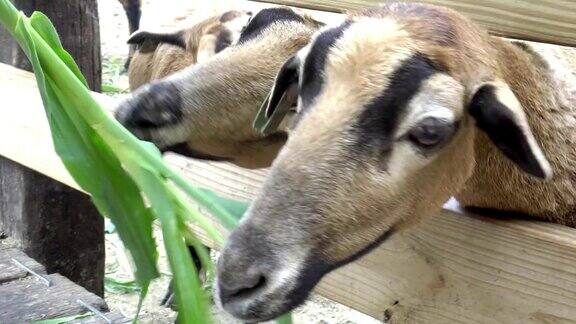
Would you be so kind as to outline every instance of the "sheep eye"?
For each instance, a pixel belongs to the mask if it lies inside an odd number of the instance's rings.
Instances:
[[[454,125],[448,121],[432,117],[428,117],[419,122],[418,124],[410,130],[408,137],[412,142],[420,147],[427,148],[431,148],[445,142],[454,130]]]

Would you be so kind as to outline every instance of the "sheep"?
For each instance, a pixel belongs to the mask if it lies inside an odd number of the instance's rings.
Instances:
[[[389,3],[379,7],[353,14],[342,24],[325,28],[316,34],[311,43],[285,62],[278,74],[266,110],[272,116],[285,93],[297,87],[297,113],[288,140],[273,164],[262,189],[239,225],[231,234],[218,262],[216,297],[223,308],[237,318],[251,322],[271,319],[301,304],[324,275],[362,256],[394,234],[427,217],[434,215],[452,195],[464,206],[527,214],[535,218],[575,226],[576,215],[576,88],[568,89],[555,79],[553,67],[528,46],[494,37],[455,11],[431,5],[404,3]]]
[[[127,42],[132,45],[136,45],[139,49],[133,54],[129,70],[129,84],[132,91],[149,82],[165,77],[192,65],[203,62],[237,41],[241,31],[250,17],[251,13],[246,11],[229,11],[222,14],[208,18],[189,28],[172,33],[152,33],[144,31],[140,31],[133,34]]]
[[[122,102],[117,109],[116,118],[138,137],[156,144],[161,150],[175,152],[189,157],[208,160],[227,161],[248,168],[257,168],[269,166],[288,136],[282,130],[264,137],[251,127],[253,118],[273,83],[276,72],[285,60],[307,44],[315,31],[322,25],[318,22],[287,7],[263,9],[254,15],[241,34],[237,43],[224,50],[207,61],[141,87],[134,92],[132,97]]]

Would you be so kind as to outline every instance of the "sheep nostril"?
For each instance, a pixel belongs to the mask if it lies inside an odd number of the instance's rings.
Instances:
[[[259,274],[252,277],[241,277],[235,278],[239,282],[230,283],[220,282],[220,288],[221,300],[226,301],[232,299],[240,298],[248,296],[252,294],[256,293],[261,290],[267,285],[267,279],[263,274]]]
[[[256,291],[261,289],[262,288],[266,285],[266,279],[264,276],[260,276],[260,277],[257,282],[253,285],[249,287],[242,288],[238,290],[231,295],[231,297],[240,297]]]

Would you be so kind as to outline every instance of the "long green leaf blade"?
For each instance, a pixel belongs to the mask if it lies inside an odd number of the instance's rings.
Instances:
[[[34,12],[29,19],[32,26],[48,44],[83,84],[88,88],[88,84],[84,76],[72,57],[63,47],[59,37],[55,28],[47,16],[40,12]]]
[[[211,321],[208,309],[208,304],[200,283],[197,270],[191,260],[189,252],[181,233],[180,229],[183,224],[174,210],[166,184],[160,176],[148,167],[129,162],[126,167],[134,177],[150,202],[153,212],[161,221],[164,242],[174,279],[174,287],[177,302],[188,301],[195,301],[191,303],[187,303],[185,307],[179,307],[178,321],[182,323],[207,323]]]
[[[136,186],[123,170],[114,155],[99,138],[91,128],[79,117],[74,109],[65,109],[73,106],[50,78],[46,76],[37,54],[34,42],[31,37],[31,26],[24,18],[17,21],[15,32],[23,41],[24,48],[37,75],[37,80],[51,128],[55,147],[68,170],[82,188],[91,193],[93,200],[100,212],[111,217],[125,243],[129,249],[137,266],[136,276],[138,281],[142,286],[146,286],[150,281],[158,276],[156,268],[156,249],[151,233],[151,223],[153,219],[147,210]]]

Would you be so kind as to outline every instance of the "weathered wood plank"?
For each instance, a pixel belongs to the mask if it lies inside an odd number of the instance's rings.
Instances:
[[[378,318],[390,317],[393,323],[419,322],[498,322],[531,323],[576,321],[576,230],[558,225],[514,220],[499,220],[445,211],[408,231],[395,236],[362,259],[335,272],[323,280],[316,290],[325,296]],[[7,156],[59,180],[75,186],[52,150],[47,127],[30,75],[0,65],[0,74],[4,76],[0,81],[0,96],[7,96],[22,103],[18,115],[0,109],[0,136],[12,135],[21,145],[0,141],[0,155]],[[245,170],[221,163],[207,163],[185,159],[176,155],[167,155],[168,163],[182,172],[191,181],[240,199],[249,200],[253,198],[267,172]],[[22,143],[37,150],[21,150]]]
[[[13,248],[5,249],[0,248],[0,284],[10,281],[18,279],[23,278],[29,275],[28,272],[15,265],[11,260],[14,259],[21,263],[25,266],[38,273],[46,273],[44,266],[29,257],[21,251],[17,249]]]
[[[466,15],[487,28],[496,35],[528,40],[572,46],[576,46],[576,2],[560,0],[488,0],[481,1],[470,0],[423,0],[418,2],[428,3],[450,7]],[[266,2],[320,10],[340,12],[365,8],[385,2],[393,2],[389,0],[266,0],[254,0],[260,2]]]
[[[87,310],[77,302],[78,299],[100,310],[107,310],[107,307],[103,299],[89,292],[61,275],[55,274],[45,276],[52,282],[51,287],[47,287],[34,278],[30,277],[0,285],[0,323],[21,323],[45,319],[56,318],[80,314],[85,313]]]
[[[44,265],[49,273],[60,273],[93,292],[103,296],[104,258],[105,254],[104,243],[104,222],[89,198],[83,194],[48,177],[6,158],[0,157],[0,172],[2,176],[0,190],[0,228],[13,238],[24,252]]]
[[[96,315],[83,318],[69,322],[68,324],[106,324],[107,322],[103,319]],[[127,319],[121,314],[117,312],[111,312],[103,314],[111,321],[115,324],[124,323],[130,323],[131,321]],[[142,323],[146,323],[145,318],[141,317],[138,321]]]

